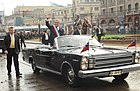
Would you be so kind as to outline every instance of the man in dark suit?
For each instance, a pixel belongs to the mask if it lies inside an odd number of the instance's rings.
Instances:
[[[25,36],[23,32],[22,33],[21,31],[19,36],[21,41],[21,47],[22,49],[22,44],[24,44],[24,49],[26,47],[25,40]]]
[[[14,34],[14,30],[13,27],[9,27],[9,34],[8,32],[4,39],[4,45],[3,50],[4,48],[4,53],[7,54],[7,64],[8,76],[12,75],[11,74],[11,70],[12,60],[12,56],[13,58],[14,64],[16,72],[16,76],[19,77],[21,77],[22,74],[20,73],[19,68],[18,55],[20,51],[20,47],[19,38],[18,36]]]
[[[99,26],[97,26],[96,33],[97,39],[98,37],[98,42],[102,41],[101,40],[101,38],[103,34],[103,29]]]
[[[78,23],[77,28],[74,32],[73,34],[76,35],[82,35],[82,26],[83,25],[79,24]]]
[[[47,17],[46,21],[46,25],[50,30],[49,42],[51,45],[52,47],[53,45],[55,36],[56,37],[58,37],[64,35],[64,30],[63,29],[59,27],[59,20],[55,20],[55,21],[54,25],[50,25],[49,22],[49,18],[51,17]]]
[[[50,30],[45,30],[43,35],[42,38],[42,44],[48,45],[49,43],[49,39],[48,41],[49,37],[49,32],[48,31]]]

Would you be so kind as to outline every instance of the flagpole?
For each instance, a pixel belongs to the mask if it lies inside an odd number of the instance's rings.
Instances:
[[[91,39],[88,40],[89,46],[88,54],[90,57],[90,45],[89,40]]]
[[[136,40],[136,43],[135,50],[136,52],[137,42],[137,38],[138,40],[137,36],[135,40]]]

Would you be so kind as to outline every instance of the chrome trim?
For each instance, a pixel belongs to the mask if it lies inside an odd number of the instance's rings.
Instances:
[[[80,70],[78,74],[79,77],[81,78],[94,77],[107,76],[111,76],[109,75],[110,71],[122,70],[123,73],[127,73],[133,71],[140,70],[140,64],[132,64],[134,65],[130,65],[118,67],[108,68],[103,69],[99,69],[85,70],[87,71]]]
[[[69,62],[65,61],[61,64],[60,70],[62,74],[62,68],[64,64],[68,64],[71,68],[73,68]]]
[[[61,75],[61,72],[56,71],[45,68],[38,66],[36,67],[42,70],[51,72],[56,74]]]

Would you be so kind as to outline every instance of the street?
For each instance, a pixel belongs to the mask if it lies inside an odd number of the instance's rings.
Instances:
[[[4,54],[0,54],[0,91],[140,91],[139,89],[140,83],[140,69],[139,71],[131,72],[126,80],[125,80],[121,82],[116,82],[113,77],[103,78],[90,78],[82,80],[79,87],[75,88],[70,87],[66,85],[63,77],[52,73],[41,71],[40,73],[36,74],[34,74],[32,70],[30,65],[26,63],[22,60],[22,55],[21,53],[19,58],[20,64],[20,70],[23,75],[22,74],[22,78],[16,78],[14,67],[14,65],[12,65],[12,76],[10,77],[7,76],[6,63],[6,57]],[[28,44],[27,47],[29,46]]]

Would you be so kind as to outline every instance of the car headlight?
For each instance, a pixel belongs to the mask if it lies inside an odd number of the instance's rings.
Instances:
[[[84,70],[88,69],[88,58],[86,57],[82,57],[81,64],[81,69]]]
[[[135,63],[140,63],[140,53],[138,52],[136,52],[135,55]]]

